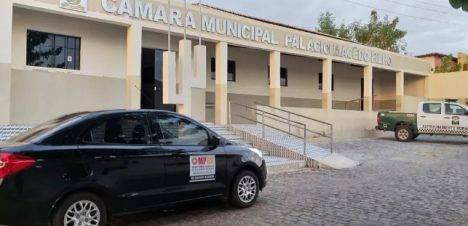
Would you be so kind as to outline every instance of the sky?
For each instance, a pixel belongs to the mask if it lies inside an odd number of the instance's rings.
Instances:
[[[435,52],[455,55],[459,52],[468,53],[468,12],[453,9],[447,0],[332,0],[202,0],[203,4],[209,5],[252,16],[313,30],[317,28],[317,20],[322,12],[328,11],[334,14],[338,24],[344,23],[348,24],[354,21],[368,22],[370,13],[374,8],[378,11],[380,16],[388,15],[391,19],[398,16],[400,20],[399,28],[408,32],[404,39],[408,45],[406,50],[409,55],[417,55]],[[188,3],[198,3],[200,0],[187,0]]]

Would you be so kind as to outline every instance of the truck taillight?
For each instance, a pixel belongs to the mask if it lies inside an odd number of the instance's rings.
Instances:
[[[380,125],[381,123],[381,117],[379,114],[377,117],[377,124]]]
[[[26,156],[7,153],[1,153],[0,156],[0,179],[2,179],[11,175],[19,172],[31,166],[35,163],[35,160],[30,157]]]

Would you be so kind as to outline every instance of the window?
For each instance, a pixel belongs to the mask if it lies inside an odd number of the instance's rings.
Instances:
[[[84,139],[83,139],[85,143],[102,144],[149,144],[148,136],[149,132],[146,124],[146,120],[145,115],[131,114],[127,114],[122,116],[109,118],[102,122],[85,133]]]
[[[280,71],[280,86],[285,87],[289,86],[288,85],[288,69],[286,68],[281,68]],[[270,67],[268,67],[268,84],[270,84]]]
[[[156,134],[151,136],[154,137],[153,142],[165,145],[171,145],[194,146],[207,146],[209,143],[209,136],[207,131],[201,127],[193,123],[186,119],[179,117],[166,114],[161,114],[156,117],[152,117],[151,122],[151,127]]]
[[[59,126],[64,124],[74,119],[78,116],[82,114],[83,113],[75,113],[73,114],[65,115],[60,117],[43,123],[29,130],[14,137],[9,140],[10,142],[21,143],[27,143],[40,136],[46,133],[51,131]]]
[[[323,88],[323,74],[321,73],[319,73],[319,90],[322,90]],[[334,75],[332,75],[332,91],[334,91]]]
[[[280,77],[280,82],[281,86],[287,87],[288,85],[288,72],[287,68],[281,68]]]
[[[467,114],[466,109],[458,105],[454,104],[445,104],[445,114],[450,115],[465,115]]]
[[[236,80],[236,63],[235,61],[229,60],[228,63],[228,76],[227,80],[233,82],[237,81]],[[211,79],[214,80],[216,79],[216,63],[215,58],[211,58]]]
[[[27,65],[31,66],[55,68],[78,70],[80,69],[80,51],[81,39],[76,37],[65,36],[35,31],[27,30]]]
[[[427,104],[423,104],[423,112],[429,114],[441,114],[441,104],[437,103],[425,103]]]

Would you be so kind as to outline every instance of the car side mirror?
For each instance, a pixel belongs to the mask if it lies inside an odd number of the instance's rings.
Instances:
[[[210,145],[212,149],[213,149],[217,148],[220,144],[221,140],[220,142],[220,138],[216,137],[217,136],[212,135],[210,141]]]

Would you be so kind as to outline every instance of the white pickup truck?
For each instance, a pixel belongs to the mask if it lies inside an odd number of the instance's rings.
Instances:
[[[417,114],[411,113],[379,112],[377,118],[377,130],[390,131],[395,132],[395,136],[397,140],[405,142],[414,139],[420,135],[418,134],[439,135],[451,135],[468,136],[468,107],[451,101],[442,102],[430,101],[419,103]]]

